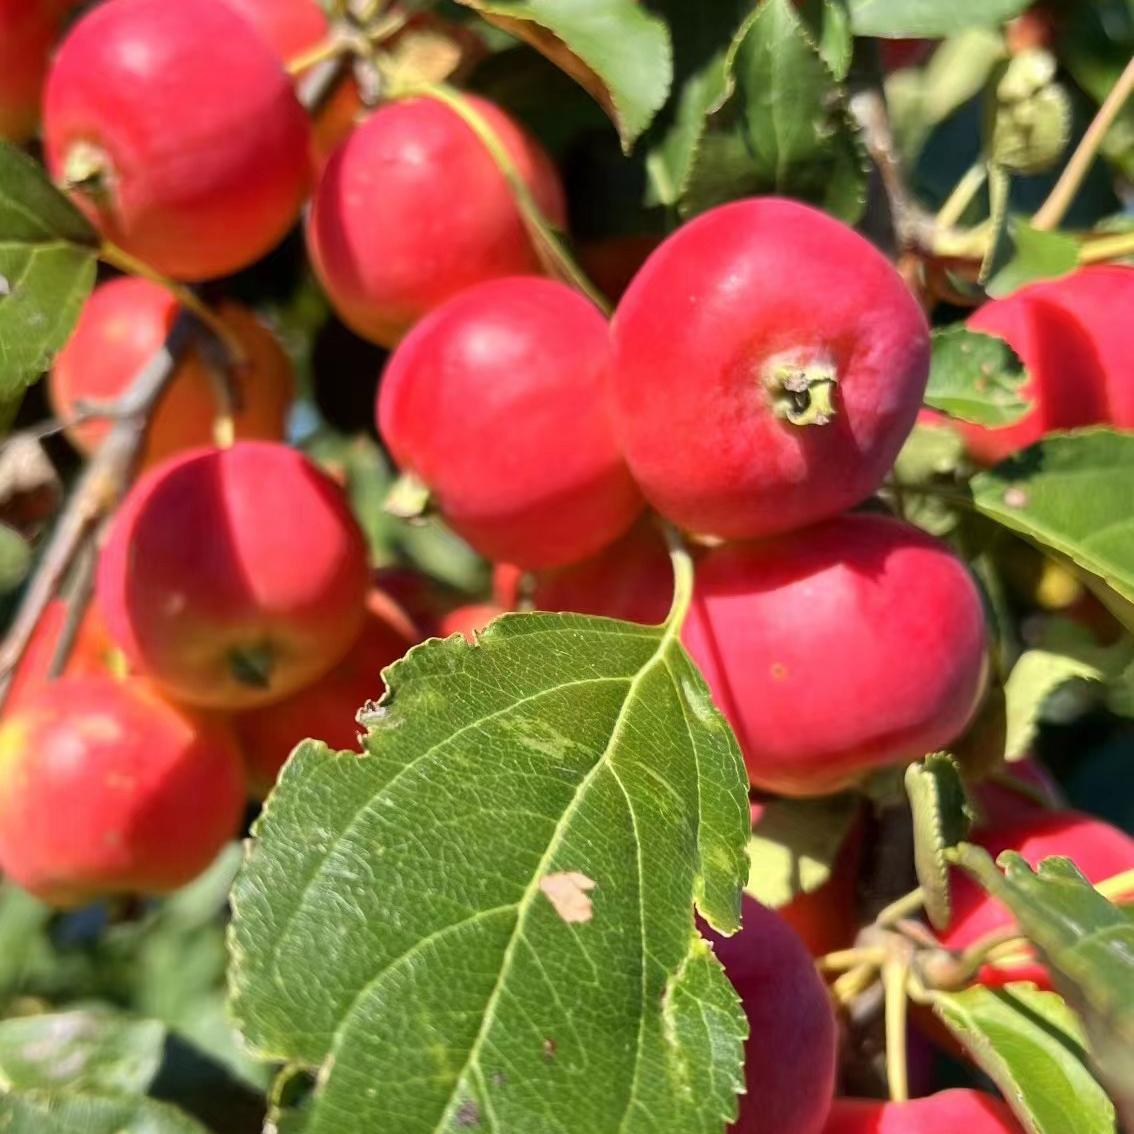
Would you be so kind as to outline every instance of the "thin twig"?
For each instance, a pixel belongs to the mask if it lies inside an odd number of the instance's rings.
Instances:
[[[66,600],[66,616],[46,674],[49,681],[62,674],[73,651],[94,589],[98,538],[85,542],[77,555],[75,565],[71,572],[69,591]],[[107,520],[105,516],[100,525],[99,530],[105,527]]]
[[[1106,134],[1134,89],[1134,58],[1133,56],[1107,96],[1046,200],[1032,218],[1032,227],[1039,230],[1055,229],[1065,216],[1099,150]]]

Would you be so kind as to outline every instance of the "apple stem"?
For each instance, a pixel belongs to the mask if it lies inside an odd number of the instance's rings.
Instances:
[[[912,945],[892,949],[882,969],[885,1004],[886,1069],[890,1098],[897,1103],[907,1102],[909,1098],[908,1080],[907,1035],[908,1002],[907,991],[911,970]]]
[[[668,630],[676,637],[680,632],[693,597],[695,574],[692,556],[682,534],[675,528],[668,524],[664,524],[663,529],[674,574],[674,592],[670,610],[664,623]]]
[[[429,512],[431,505],[431,489],[413,473],[406,472],[397,478],[386,497],[383,508],[388,514],[407,520],[420,520]]]
[[[773,410],[777,416],[795,426],[827,425],[836,415],[834,395],[838,382],[837,374],[833,366],[821,363],[805,365],[782,363],[775,366],[767,382],[772,395]]]

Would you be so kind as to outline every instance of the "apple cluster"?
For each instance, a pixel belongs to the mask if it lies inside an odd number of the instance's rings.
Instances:
[[[48,378],[50,399],[77,450],[92,453],[109,429],[83,407],[116,399],[168,337],[179,307],[157,278],[193,284],[241,270],[272,250],[302,216],[310,261],[337,315],[359,335],[392,351],[374,407],[379,434],[403,475],[398,498],[434,511],[496,569],[493,602],[437,611],[417,603],[422,580],[375,573],[342,485],[285,440],[297,380],[280,341],[250,310],[230,301],[216,311],[241,357],[231,436],[215,443],[215,366],[200,345],[186,353],[149,423],[139,473],[100,543],[96,591],[60,678],[48,679],[67,621],[61,601],[49,607],[16,674],[0,731],[0,868],[24,887],[60,907],[115,893],[163,894],[192,880],[241,829],[247,799],[265,796],[294,744],[312,734],[343,750],[357,746],[356,709],[381,693],[381,670],[426,636],[475,633],[505,610],[570,611],[656,625],[667,618],[674,592],[668,544],[680,539],[696,565],[681,637],[738,740],[758,813],[767,794],[808,798],[861,787],[872,775],[947,747],[965,732],[985,696],[988,662],[983,598],[963,561],[944,543],[891,513],[875,497],[920,415],[931,359],[927,318],[894,265],[866,239],[828,215],[785,198],[750,198],[713,208],[646,248],[611,317],[557,276],[533,219],[564,228],[566,199],[554,162],[505,110],[477,96],[406,92],[368,112],[351,81],[314,124],[285,65],[327,38],[328,20],[314,0],[106,0],[80,17],[48,60],[69,5],[0,2],[0,19],[22,29],[0,45],[0,133],[26,139],[41,114],[49,170],[135,273],[96,288]],[[739,1131],[844,1134],[1019,1130],[1002,1102],[964,1090],[899,1105],[835,1098],[839,1027],[815,957],[853,944],[860,835],[852,835],[828,884],[775,913],[746,897],[742,933],[712,942],[750,1017]],[[1028,366],[1035,409],[1015,427],[964,432],[973,457],[992,462],[1052,430],[1099,422],[1134,427],[1134,392],[1118,380],[1128,336],[1106,319],[1116,290],[1134,295],[1134,269],[1094,266],[985,305],[968,325],[1006,338]],[[1134,842],[1099,821],[987,788],[976,842],[1026,855],[1070,854],[1093,881],[1134,868]],[[956,953],[1012,924],[1005,908],[962,884],[942,949]],[[965,977],[991,986],[1022,978],[1050,988],[1046,971],[1025,950]]]

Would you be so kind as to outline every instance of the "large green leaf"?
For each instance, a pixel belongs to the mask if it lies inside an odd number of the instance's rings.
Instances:
[[[609,112],[627,149],[648,126],[667,98],[672,78],[672,46],[666,24],[636,0],[458,0],[535,46],[571,75]]]
[[[427,642],[384,672],[389,692],[363,719],[369,728],[365,754],[335,754],[311,741],[294,752],[255,830],[256,840],[233,892],[232,1009],[247,1041],[261,1056],[320,1070],[302,1125],[306,1134],[339,1134],[346,1120],[357,1134],[410,1134],[466,1126],[495,1131],[716,1134],[734,1106],[744,1026],[735,997],[693,924],[693,900],[711,924],[728,933],[737,923],[749,816],[744,771],[735,740],[670,630],[571,615],[502,616],[472,646],[457,638]]]
[[[0,1089],[57,1090],[98,1090],[142,1093],[148,1089],[161,1063],[166,1028],[156,1021],[135,1019],[107,1008],[91,1007],[0,1021]]]
[[[55,1093],[44,1091],[29,1091],[0,1095],[0,1129],[6,1134],[209,1134],[204,1127],[177,1109],[149,1099],[107,1094]]]
[[[1126,602],[1134,599],[1134,434],[1096,429],[1049,437],[972,480],[973,499],[979,511],[1036,543],[1057,552],[1106,583]]]
[[[1081,1017],[1094,1067],[1128,1127],[1134,1120],[1134,920],[1091,886],[1069,858],[1046,858],[1035,871],[1017,852],[1005,852],[999,860],[1004,872],[996,869],[987,853],[971,846],[962,849],[961,862],[995,898],[1005,903],[1052,973],[1056,988]]]
[[[1019,392],[1028,376],[1015,352],[1001,339],[955,325],[934,331],[930,377],[925,396],[926,404],[959,420],[994,427],[1012,424],[1033,407]]]
[[[0,400],[9,399],[44,373],[72,330],[83,302],[94,284],[99,237],[73,205],[53,187],[41,166],[14,146],[0,140]]]
[[[967,1050],[974,1062],[993,1080],[1014,1109],[1029,1134],[1110,1134],[1115,1130],[1115,1109],[1086,1064],[1081,1026],[1060,996],[1040,990],[1029,984],[1013,984],[994,990],[977,985],[957,993],[936,992],[932,999],[934,1012]]]
[[[1004,265],[995,270],[986,287],[988,294],[996,298],[1002,297],[1032,282],[1060,277],[1078,268],[1080,247],[1078,241],[1064,233],[1035,229],[1018,218],[1012,218],[1009,227],[1010,245]]]
[[[703,136],[682,192],[681,207],[684,214],[696,213],[732,199],[758,193],[777,193],[813,202],[848,222],[858,219],[865,200],[864,158],[847,115],[843,91],[790,0],[763,0],[737,36],[727,62],[731,93],[720,114],[724,126]]]
[[[849,0],[852,26],[857,35],[890,38],[937,38],[951,35],[973,25],[994,26],[1004,23],[1020,13],[1031,4],[1032,0]]]

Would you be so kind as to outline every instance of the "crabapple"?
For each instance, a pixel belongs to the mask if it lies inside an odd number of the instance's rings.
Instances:
[[[628,529],[644,504],[618,451],[607,412],[609,350],[606,319],[584,297],[562,283],[535,277],[517,277],[485,282],[448,301],[414,328],[390,359],[378,393],[378,429],[399,466],[428,489],[431,498],[450,525],[483,555],[528,569],[553,568],[592,555]]]
[[[332,155],[322,173],[307,221],[308,246],[316,269],[331,300],[342,319],[361,335],[383,345],[394,345],[415,322],[461,290],[488,279],[541,271],[541,263],[508,182],[481,140],[451,107],[429,96],[388,102],[368,117]],[[498,107],[474,96],[461,96],[499,139],[544,215],[557,226],[565,222],[564,194],[551,160],[535,140]]]
[[[306,737],[316,737],[335,750],[354,749],[360,729],[356,719],[357,711],[370,700],[378,700],[383,692],[382,670],[402,656],[414,643],[415,637],[406,635],[406,624],[395,608],[394,613],[378,613],[371,609],[358,641],[334,668],[317,681],[275,704],[234,715],[233,725],[244,755],[252,795],[263,797],[270,790],[292,749]]]
[[[731,1129],[737,1134],[780,1131],[796,1134],[820,1134],[834,1094],[838,1030],[827,991],[802,940],[782,918],[747,895],[742,896],[742,929],[729,939],[720,936],[701,924],[702,935],[710,941],[741,1001],[748,1020],[749,1035],[745,1045],[744,1064],[746,1094],[741,1097],[739,1117]]]
[[[525,583],[525,572],[514,565],[505,563],[494,564],[492,576],[492,596],[495,603],[505,610],[513,610],[517,609]]]
[[[979,701],[985,673],[985,626],[981,598],[963,563],[938,541],[908,524],[880,514],[848,514],[814,528],[769,541],[721,546],[708,552],[697,566],[697,581],[681,639],[704,675],[717,705],[735,729],[753,785],[785,795],[818,795],[847,788],[876,767],[908,761],[945,746],[962,731]]]
[[[222,0],[225,4],[251,23],[262,37],[271,47],[281,62],[286,63],[317,45],[327,37],[330,31],[330,22],[318,0]]]
[[[1049,432],[1102,423],[1107,417],[1104,375],[1093,338],[1079,319],[1055,300],[1054,284],[1033,284],[984,305],[967,320],[967,328],[1004,339],[1020,358],[1030,377],[1020,393],[1034,403],[1032,409],[1012,425],[994,428],[965,423],[958,426],[971,456],[981,464],[994,464],[1035,442]]]
[[[48,380],[48,394],[54,411],[63,421],[73,419],[81,402],[109,402],[122,395],[164,341],[178,313],[177,301],[163,288],[145,279],[123,276],[97,287],[84,306],[74,332],[56,359]],[[238,376],[238,406],[232,418],[237,439],[279,440],[284,434],[286,418],[294,393],[294,378],[289,360],[273,334],[247,309],[233,302],[222,305],[219,314],[244,349],[246,361]],[[211,444],[218,403],[215,381],[204,358],[196,350],[182,358],[176,375],[151,416],[141,462],[146,468],[184,449]],[[96,448],[110,430],[111,422],[96,419],[72,425],[67,431],[68,438],[85,454]]]
[[[826,1126],[822,1128],[822,1134],[960,1134],[1022,1134],[1022,1129],[1004,1102],[982,1092],[965,1089],[954,1089],[901,1103],[875,1100],[839,1098],[835,1100]]]
[[[53,599],[45,608],[18,666],[14,672],[7,702],[9,707],[14,707],[41,687],[47,680],[60,639],[68,620],[68,605],[63,599]],[[83,614],[63,674],[69,677],[106,675],[110,672],[112,656],[115,648],[108,635],[97,605],[92,603]]]
[[[96,592],[110,632],[131,663],[179,700],[210,707],[247,708],[276,701],[321,677],[343,657],[362,631],[367,587],[367,544],[339,488],[303,455],[282,445],[241,441],[228,449],[195,449],[149,470],[132,488],[115,517],[100,560]]]
[[[475,642],[475,635],[486,627],[488,623],[506,611],[494,603],[482,603],[465,605],[454,609],[443,616],[439,623],[438,636],[445,637],[461,633],[470,643]]]
[[[76,202],[111,242],[157,271],[179,280],[202,280],[244,268],[276,245],[295,221],[311,178],[310,124],[287,75],[273,51],[250,24],[220,0],[110,0],[85,15],[62,42],[48,79],[44,111],[46,156],[53,176],[69,187]]]
[[[923,312],[898,273],[879,251],[847,226],[803,204],[776,198],[753,198],[713,208],[677,230],[647,260],[620,301],[612,322],[614,421],[626,459],[647,500],[669,520],[690,531],[732,539],[769,536],[823,520],[865,500],[877,489],[914,424],[929,374],[929,332]]]
[[[531,598],[535,609],[550,611],[567,611],[615,618],[648,625],[656,625],[664,621],[671,605],[674,587],[673,571],[664,540],[656,525],[644,518],[625,535],[595,555],[557,570],[541,572],[534,576]]]
[[[1035,808],[1032,812],[975,833],[971,840],[995,858],[1007,849],[1017,851],[1034,868],[1042,859],[1056,855],[1069,857],[1090,882],[1095,885],[1134,869],[1134,838],[1096,818],[1070,810],[1057,811]],[[953,914],[947,930],[940,935],[942,943],[951,950],[963,950],[985,938],[1011,927],[1014,921],[1008,909],[964,875],[957,874],[952,886]],[[1023,948],[1018,955],[984,965],[979,975],[979,982],[991,988],[1015,981],[1029,981],[1047,990],[1052,987],[1050,974],[1029,949]],[[1134,897],[1134,887],[1128,896]]]
[[[41,97],[49,66],[51,50],[60,29],[63,5],[35,0],[0,0],[0,137],[16,143],[25,142],[33,136],[40,119]]]
[[[228,729],[219,720],[171,705],[141,678],[68,677],[36,690],[6,715],[0,730],[0,868],[18,884],[53,905],[72,906],[103,895],[126,892],[163,893],[179,888],[205,869],[224,845],[237,834],[246,796],[239,752]]]

